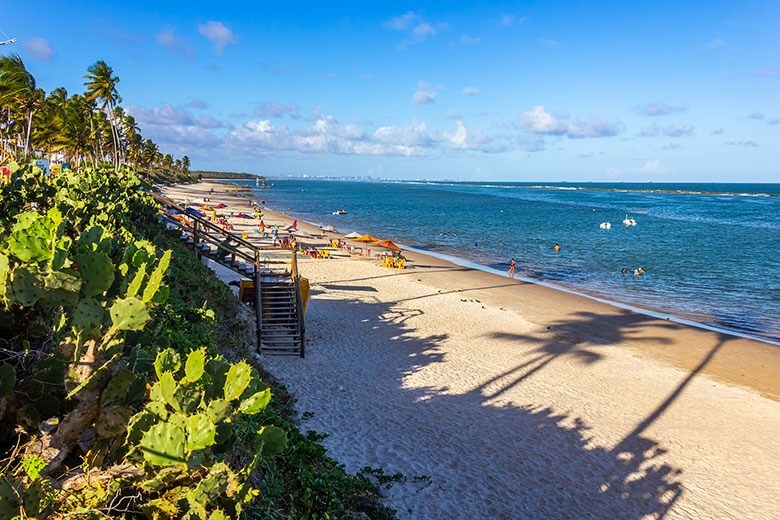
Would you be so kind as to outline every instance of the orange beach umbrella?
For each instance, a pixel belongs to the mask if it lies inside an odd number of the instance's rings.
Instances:
[[[374,242],[373,243],[373,244],[387,249],[399,252],[401,251],[401,248],[395,244],[390,240],[378,240]]]
[[[359,237],[354,239],[355,241],[360,242],[372,243],[380,241],[378,238],[370,235],[363,235]]]

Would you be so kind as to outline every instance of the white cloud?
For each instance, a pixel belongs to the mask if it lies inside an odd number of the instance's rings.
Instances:
[[[714,49],[718,48],[725,47],[727,44],[726,40],[722,38],[715,38],[709,42],[708,47]]]
[[[412,11],[408,11],[402,15],[394,17],[382,24],[385,28],[407,33],[407,37],[401,41],[397,47],[398,51],[410,46],[423,41],[430,37],[435,36],[439,31],[447,28],[447,24],[442,22],[438,23],[431,23]]]
[[[198,109],[204,109],[209,107],[208,102],[202,99],[193,99],[189,104],[190,107]]]
[[[717,128],[719,129],[715,129],[709,133],[711,134],[709,135],[721,135],[724,133],[724,129],[722,128]]]
[[[359,78],[363,81],[373,81],[374,78],[373,75],[369,74],[364,74]]]
[[[461,150],[476,151],[490,153],[506,151],[506,146],[491,138],[480,129],[468,129],[462,120],[457,120],[455,131],[451,133],[445,131],[443,134],[443,142],[456,149]]]
[[[732,141],[726,142],[727,145],[732,146],[755,147],[759,147],[758,143],[752,140],[742,140],[740,141]]]
[[[608,121],[597,115],[591,115],[587,120],[577,120],[569,126],[567,133],[568,138],[593,138],[615,136],[623,131],[623,126],[621,123]]]
[[[656,102],[654,103],[649,103],[643,106],[638,110],[641,115],[650,116],[661,116],[676,113],[684,112],[690,107],[687,105],[673,106],[663,102]]]
[[[550,47],[554,48],[559,46],[559,44],[556,40],[546,39],[545,40],[544,38],[539,40],[540,43],[548,47]]]
[[[195,54],[194,50],[189,45],[185,39],[179,38],[176,37],[171,26],[165,25],[155,37],[155,41],[169,52],[183,56],[189,59],[194,58]]]
[[[525,112],[521,117],[521,126],[531,132],[544,134],[561,135],[567,133],[568,125],[565,121],[566,116],[560,116],[546,111],[543,105],[538,105],[533,107],[530,111]]]
[[[189,126],[207,129],[212,129],[221,128],[223,124],[209,115],[205,115],[195,118],[186,110],[175,108],[168,103],[162,106],[146,109],[131,105],[127,107],[128,112],[134,117],[139,124],[162,126]]]
[[[440,85],[434,86],[421,81],[418,84],[417,89],[412,98],[412,104],[417,105],[435,103],[437,94],[444,88]]]
[[[519,16],[511,13],[507,13],[502,15],[500,21],[500,25],[507,27],[515,26],[524,24],[530,20],[530,18],[526,16]]]
[[[281,104],[276,101],[272,101],[263,104],[255,108],[254,115],[258,117],[265,117],[280,118],[288,115],[294,119],[298,119],[301,117],[299,107],[293,104]]]
[[[405,14],[392,18],[383,24],[387,28],[395,30],[404,30],[408,28],[420,20],[420,17],[411,11],[407,11]]]
[[[764,114],[756,112],[754,112],[747,115],[747,117],[751,119],[762,120],[765,118]]]
[[[469,45],[477,44],[481,42],[481,38],[477,37],[474,37],[467,34],[463,34],[460,38],[460,42],[464,44]]]
[[[520,127],[535,134],[561,136],[565,136],[572,139],[605,137],[614,136],[623,131],[623,125],[619,122],[611,122],[595,114],[584,120],[578,119],[571,123],[568,115],[547,111],[543,105],[537,105],[522,115],[520,121]]]
[[[465,96],[473,96],[479,93],[479,88],[474,86],[468,86],[470,87],[465,87],[461,93]]]
[[[54,53],[47,40],[39,37],[32,37],[22,42],[22,46],[25,51],[31,55],[34,59],[47,62],[52,60],[54,56]]]
[[[661,126],[657,124],[644,128],[640,131],[639,135],[643,137],[656,137],[661,136],[672,137],[674,138],[693,135],[695,128],[693,125],[682,123],[674,124],[666,126]]]
[[[216,54],[221,54],[228,45],[237,44],[238,39],[231,30],[221,22],[215,21],[208,21],[207,23],[198,25],[198,29],[201,35],[207,38],[214,45]]]
[[[268,120],[250,121],[231,130],[226,137],[225,146],[233,150],[240,150],[243,155],[265,155],[276,152],[331,154],[350,155],[415,156],[428,155],[438,142],[435,138],[431,136],[425,123],[414,123],[401,127],[383,126],[370,134],[355,124],[340,125],[334,116],[324,115],[308,128],[292,129],[286,126],[276,127]]]

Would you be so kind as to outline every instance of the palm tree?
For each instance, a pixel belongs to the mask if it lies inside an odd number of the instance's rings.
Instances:
[[[128,161],[136,166],[141,152],[141,147],[143,142],[139,130],[138,126],[134,117],[128,114],[123,117],[120,122],[121,130],[121,135],[125,148],[125,156]]]
[[[17,55],[13,55],[0,57],[0,104],[9,110],[9,114],[17,110],[24,119],[26,124],[24,139],[24,158],[28,157],[30,149],[30,140],[34,113],[42,107],[45,96],[44,90],[36,88],[36,81],[34,77],[26,68],[21,58]]]
[[[85,78],[89,81],[85,83],[87,90],[86,96],[88,100],[101,101],[102,105],[101,107],[105,112],[110,124],[113,147],[113,160],[115,169],[118,169],[120,163],[119,152],[119,134],[116,121],[114,117],[114,109],[117,103],[120,103],[122,99],[117,90],[116,86],[120,80],[114,73],[111,67],[107,65],[104,61],[101,60],[90,66]]]
[[[154,164],[154,162],[158,153],[158,148],[156,144],[150,139],[146,139],[143,144],[141,155],[141,163],[151,170]]]
[[[42,108],[36,114],[34,119],[32,140],[36,149],[42,149],[45,155],[50,155],[55,152],[61,150],[63,146],[59,138],[62,133],[65,109],[67,101],[67,92],[62,88],[56,88],[45,99]]]
[[[64,152],[72,161],[75,157],[76,164],[76,168],[80,167],[81,159],[88,154],[90,147],[90,140],[92,133],[90,128],[91,122],[89,107],[91,106],[84,96],[78,95],[74,95],[67,101],[64,114],[61,138]]]
[[[162,160],[162,167],[167,170],[171,170],[173,166],[173,158],[171,154],[165,154]]]

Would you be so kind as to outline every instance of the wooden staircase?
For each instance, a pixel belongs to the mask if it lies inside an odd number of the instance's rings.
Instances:
[[[149,193],[161,205],[160,214],[169,226],[180,230],[182,242],[200,258],[205,257],[239,274],[252,280],[253,295],[249,299],[255,308],[257,317],[256,326],[258,350],[265,355],[305,355],[305,339],[304,304],[301,293],[301,279],[298,272],[296,252],[285,248],[256,245],[206,219],[190,213],[173,201],[157,193]]]

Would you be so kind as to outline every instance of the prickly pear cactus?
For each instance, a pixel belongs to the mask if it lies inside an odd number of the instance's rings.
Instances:
[[[286,448],[286,434],[282,429],[270,426],[257,431],[254,458],[241,471],[235,472],[228,465],[214,460],[232,439],[233,422],[240,416],[258,413],[266,407],[271,397],[270,391],[246,362],[231,364],[219,357],[209,358],[204,348],[190,352],[182,364],[181,356],[169,348],[158,353],[154,366],[159,380],[152,385],[149,395],[150,401],[144,410],[131,419],[127,437],[129,445],[138,441],[143,461],[155,469],[141,485],[141,489],[157,491],[159,498],[149,504],[149,510],[160,514],[185,500],[188,507],[187,518],[225,518],[225,509],[232,515],[240,513],[240,503],[250,499],[256,492],[243,481],[262,457],[273,456]],[[171,475],[169,468],[198,469],[202,477],[191,481],[188,487],[183,485],[188,480],[181,476],[174,482],[162,474]]]
[[[24,267],[21,267],[14,270],[13,277],[12,288],[14,299],[21,305],[25,307],[32,307],[44,295],[44,281],[40,278],[29,269]]]
[[[111,259],[106,253],[98,252],[80,253],[74,257],[74,261],[83,280],[83,284],[81,288],[81,292],[84,297],[94,297],[108,290],[113,283],[115,270],[114,265]]]
[[[140,444],[145,459],[152,464],[159,466],[166,466],[186,463],[185,455],[186,439],[184,431],[178,426],[166,422],[162,422],[154,425],[143,435]]]
[[[142,330],[151,317],[144,302],[134,297],[130,297],[116,300],[109,310],[113,326],[120,330],[133,330],[135,331]]]

